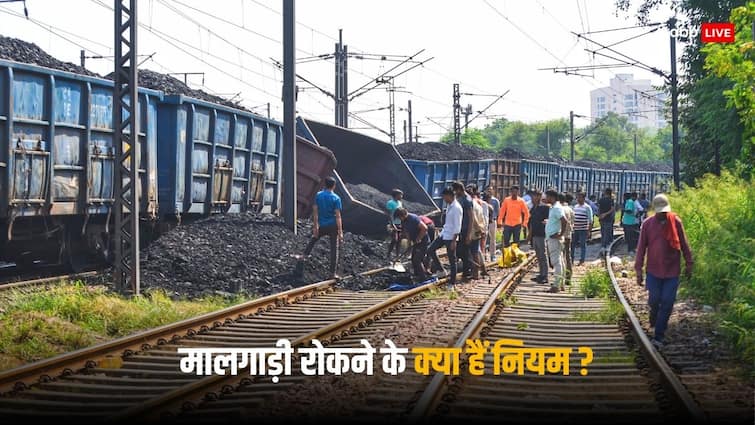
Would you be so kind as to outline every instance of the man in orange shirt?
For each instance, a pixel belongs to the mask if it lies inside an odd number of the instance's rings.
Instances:
[[[513,243],[519,244],[521,235],[522,225],[526,226],[529,221],[529,211],[524,200],[518,196],[520,191],[517,185],[510,188],[510,196],[503,200],[498,218],[498,226],[503,225],[503,243],[504,247],[510,246],[513,235]]]

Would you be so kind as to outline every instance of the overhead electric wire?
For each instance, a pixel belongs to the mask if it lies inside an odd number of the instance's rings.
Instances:
[[[157,30],[144,24],[139,25],[148,31],[156,35],[164,41],[180,51],[225,75],[249,87],[275,99],[277,99],[279,95],[275,95],[263,89],[250,84],[243,79],[236,76],[208,61],[202,58],[197,56],[170,40],[175,38],[169,35],[163,36],[157,33],[162,33],[162,31]],[[104,3],[100,0],[91,0],[92,2],[112,11],[112,7]],[[241,67],[239,68],[252,72],[257,72]],[[178,41],[183,44],[188,44],[181,41]],[[194,46],[190,47],[201,50]],[[202,52],[210,55],[215,56],[206,52]]]

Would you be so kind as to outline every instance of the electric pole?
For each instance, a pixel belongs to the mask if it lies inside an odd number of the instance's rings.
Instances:
[[[574,160],[575,154],[575,148],[574,127],[574,112],[570,110],[570,159],[573,163]]]
[[[546,148],[547,156],[550,156],[550,134],[549,127],[550,126],[546,125]]]
[[[141,180],[139,174],[137,158],[140,158],[140,147],[138,142],[139,126],[139,115],[137,44],[138,21],[137,0],[116,0],[114,10],[114,49],[115,61],[113,95],[113,121],[114,125],[113,140],[115,148],[114,184],[115,192],[114,208],[115,222],[115,260],[113,278],[115,288],[124,294],[129,289],[133,295],[140,295],[139,216],[139,197]]]
[[[86,58],[85,54],[85,50],[81,49],[83,50],[80,50],[80,65],[83,69],[85,66]]]
[[[415,143],[419,143],[419,128],[417,124],[415,127]]]
[[[389,94],[389,126],[390,142],[395,145],[396,143],[395,120],[395,90],[394,79],[391,77],[382,77],[376,80],[376,82],[384,84],[388,84],[387,90]]]
[[[463,115],[464,113],[465,119],[465,124],[464,126],[465,132],[468,127],[469,123],[469,117],[473,112],[473,108],[471,104],[468,104],[464,110]]]
[[[295,0],[283,0],[283,101],[284,105],[283,116],[283,141],[282,145],[283,159],[283,211],[286,226],[296,234],[297,230],[297,219],[296,142],[295,124],[296,116],[296,76],[295,65],[296,61],[295,46]]]
[[[680,189],[680,156],[678,112],[678,85],[677,76],[676,53],[676,40],[674,36],[670,34],[671,76],[670,74],[671,96],[672,120],[672,147],[673,175],[674,185],[677,190]],[[669,30],[675,28],[676,22],[676,18],[671,18],[668,22]]]
[[[408,119],[407,123],[408,127],[408,141],[411,142],[412,140],[412,105],[411,100],[408,100],[408,106],[407,110],[408,114]]]
[[[348,74],[348,48],[343,44],[342,35],[342,29],[339,29],[339,41],[336,43],[334,56],[335,62],[335,124],[344,128],[348,127],[348,82],[347,78]]]
[[[636,165],[638,161],[637,152],[637,133],[635,132],[633,136],[634,146],[634,162]]]
[[[407,143],[407,122],[405,119],[403,122],[403,139],[404,143]]]
[[[458,83],[453,83],[453,110],[454,128],[453,126],[454,134],[454,142],[457,146],[461,144],[461,130],[460,117],[461,113],[460,98],[460,89]]]

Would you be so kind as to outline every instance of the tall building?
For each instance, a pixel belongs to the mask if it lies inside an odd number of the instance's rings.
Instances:
[[[659,129],[668,125],[665,114],[665,106],[666,96],[665,92],[658,90],[652,86],[651,81],[646,79],[640,80],[635,80],[633,74],[617,74],[615,78],[611,78],[609,86],[591,91],[591,115],[594,121],[604,116],[609,112],[613,112],[619,115],[627,116],[630,122],[641,128]]]

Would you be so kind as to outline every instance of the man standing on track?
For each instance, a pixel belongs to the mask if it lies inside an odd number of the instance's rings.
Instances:
[[[643,284],[643,268],[647,254],[646,278],[649,295],[648,300],[650,311],[650,323],[654,330],[653,344],[658,349],[662,348],[664,336],[676,297],[681,269],[681,254],[685,260],[685,274],[688,280],[691,276],[694,262],[681,220],[671,210],[668,198],[661,194],[653,198],[652,205],[655,215],[646,219],[641,228],[635,264],[638,286]]]
[[[639,227],[637,219],[637,209],[630,193],[625,193],[621,219],[622,226],[624,230],[625,239],[627,246],[628,255],[634,255],[638,239]]]
[[[491,261],[496,262],[496,254],[497,222],[500,210],[500,202],[494,195],[493,186],[488,186],[486,190],[486,198],[482,198],[487,201],[490,206],[490,216],[488,228],[488,235],[489,257]]]
[[[296,274],[303,275],[303,261],[309,256],[317,241],[324,236],[328,236],[330,244],[330,278],[339,278],[336,272],[337,268],[339,255],[339,245],[343,240],[342,220],[341,216],[342,204],[340,197],[334,193],[336,181],[332,176],[325,179],[325,188],[321,191],[317,193],[312,215],[313,225],[313,230],[312,237],[306,247],[302,258],[297,265]]]
[[[565,276],[565,281],[566,285],[571,285],[571,280],[573,269],[572,251],[571,249],[573,229],[574,219],[574,213],[570,205],[573,200],[573,196],[568,193],[564,194],[559,194],[559,200],[563,208],[564,217],[566,218],[566,227],[563,231],[563,237],[564,241],[563,246],[563,253],[566,271]]]
[[[448,286],[452,289],[456,282],[457,268],[456,249],[457,251],[457,239],[461,231],[463,214],[462,207],[456,199],[455,192],[451,187],[446,187],[442,194],[444,201],[447,205],[445,216],[444,224],[439,236],[428,246],[427,255],[431,258],[434,270],[444,271],[436,252],[441,246],[445,246],[450,266],[450,274],[448,282]]]
[[[546,252],[545,225],[549,215],[550,206],[542,202],[542,193],[536,189],[532,191],[532,198],[533,206],[530,215],[528,237],[528,242],[534,250],[536,254],[539,268],[539,273],[537,277],[533,278],[533,281],[544,284],[548,284],[548,260]]]
[[[395,216],[395,212],[398,208],[402,208],[403,192],[399,189],[393,189],[391,193],[392,198],[386,202],[386,209],[389,216],[389,228],[391,239],[389,244],[387,258],[390,259],[392,252],[395,246],[396,255],[399,256],[401,235],[400,233],[401,229],[401,221]]]
[[[428,277],[424,265],[424,260],[430,241],[428,234],[428,226],[415,214],[411,214],[404,208],[400,208],[396,210],[396,217],[401,221],[402,231],[411,244],[411,260],[414,278],[423,281]]]
[[[593,221],[593,210],[586,202],[584,191],[577,194],[577,204],[573,207],[574,215],[574,230],[571,253],[573,262],[576,255],[576,249],[580,248],[580,259],[578,265],[584,265],[586,254],[586,245],[592,231]]]
[[[473,217],[473,203],[472,199],[467,193],[463,183],[459,182],[453,182],[452,187],[456,198],[462,209],[462,219],[461,230],[459,238],[459,243],[457,247],[457,256],[462,260],[462,271],[465,279],[471,278],[473,274],[473,263],[471,257],[471,245],[473,241],[473,227],[471,224]]]
[[[598,215],[601,231],[601,243],[602,251],[605,252],[613,240],[613,228],[615,217],[615,204],[612,195],[612,188],[605,188],[604,195],[598,202],[598,209],[599,207]]]
[[[507,247],[511,245],[511,240],[513,235],[513,243],[519,244],[523,225],[527,226],[529,219],[529,211],[524,200],[518,196],[519,192],[518,186],[512,186],[510,189],[510,196],[504,199],[501,208],[498,219],[498,225],[503,225],[503,246]]]
[[[546,202],[551,205],[547,222],[545,228],[546,241],[550,262],[554,268],[554,279],[549,292],[556,293],[560,291],[564,291],[564,275],[563,240],[564,230],[566,229],[567,223],[561,203],[558,201],[559,193],[554,190],[548,190],[546,193]]]

